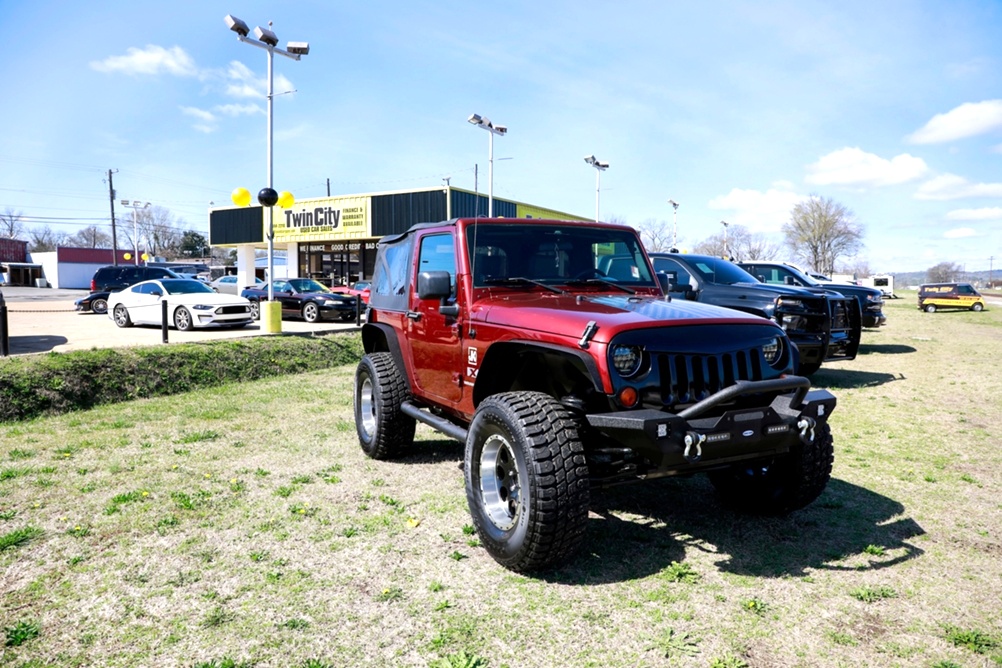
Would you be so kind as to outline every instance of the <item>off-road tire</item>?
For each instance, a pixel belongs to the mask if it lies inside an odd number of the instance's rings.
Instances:
[[[820,423],[815,428],[815,439],[809,444],[800,444],[788,453],[765,460],[734,464],[725,470],[712,472],[708,475],[718,494],[725,503],[738,509],[765,514],[783,514],[805,507],[820,495],[829,481],[834,457],[831,431],[828,423]]]
[[[518,572],[538,571],[559,565],[574,555],[583,540],[590,502],[590,484],[578,419],[564,406],[546,394],[524,391],[500,394],[489,397],[479,406],[469,429],[464,462],[467,499],[477,534],[488,553],[501,565]]]
[[[822,365],[821,361],[813,363],[799,363],[797,370],[797,375],[805,377],[809,377],[819,370]]]
[[[354,395],[354,411],[356,427],[361,447],[367,456],[379,460],[392,459],[399,456],[404,449],[413,443],[416,425],[415,420],[401,412],[401,404],[410,398],[409,387],[402,371],[397,366],[392,355],[387,352],[365,354],[356,369]]]

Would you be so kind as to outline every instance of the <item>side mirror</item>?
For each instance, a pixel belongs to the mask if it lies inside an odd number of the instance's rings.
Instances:
[[[448,271],[428,271],[419,273],[417,284],[418,297],[423,300],[428,299],[440,299],[439,314],[448,317],[457,317],[459,313],[459,305],[454,303],[449,303],[452,293],[451,277]]]
[[[157,297],[162,297],[163,293],[159,290],[151,290],[150,294]]]

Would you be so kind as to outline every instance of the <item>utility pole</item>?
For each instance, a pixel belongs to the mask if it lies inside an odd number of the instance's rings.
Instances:
[[[990,259],[990,264],[988,284],[988,289],[992,289],[993,262],[995,256],[990,256],[989,261]]]
[[[115,200],[115,191],[113,187],[112,175],[119,170],[108,169],[108,176],[109,192],[110,198],[113,252],[113,265],[117,266],[117,245],[116,224],[114,204]]]
[[[330,189],[330,180],[328,177],[326,180],[327,191],[327,195],[329,198],[331,194]]]

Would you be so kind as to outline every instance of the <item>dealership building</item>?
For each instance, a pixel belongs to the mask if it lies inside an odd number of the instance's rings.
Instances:
[[[381,237],[404,232],[416,223],[443,221],[452,218],[484,216],[488,213],[488,196],[471,191],[448,186],[424,189],[303,199],[288,208],[273,207],[274,248],[278,251],[286,251],[286,277],[311,277],[329,286],[345,285],[371,278],[375,262],[376,245]],[[238,281],[248,285],[254,282],[256,251],[267,248],[267,210],[262,206],[211,208],[209,216],[209,243],[214,247],[230,247],[236,249]],[[550,218],[568,220],[588,220],[583,217],[510,200],[493,198],[493,209],[495,217],[518,218]]]

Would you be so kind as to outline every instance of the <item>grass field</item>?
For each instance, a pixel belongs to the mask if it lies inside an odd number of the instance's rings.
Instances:
[[[749,517],[721,507],[703,478],[661,480],[594,493],[585,549],[571,565],[536,578],[502,570],[478,545],[464,500],[461,446],[420,426],[413,453],[398,463],[367,460],[357,445],[350,404],[353,367],[239,384],[0,427],[0,623],[5,631],[0,666],[433,666],[458,667],[697,666],[719,668],[770,666],[1002,666],[1002,340],[1002,311],[921,314],[909,293],[885,306],[890,324],[865,334],[858,359],[825,367],[812,380],[836,394],[840,403],[832,418],[836,455],[833,480],[818,502],[786,518]]]

